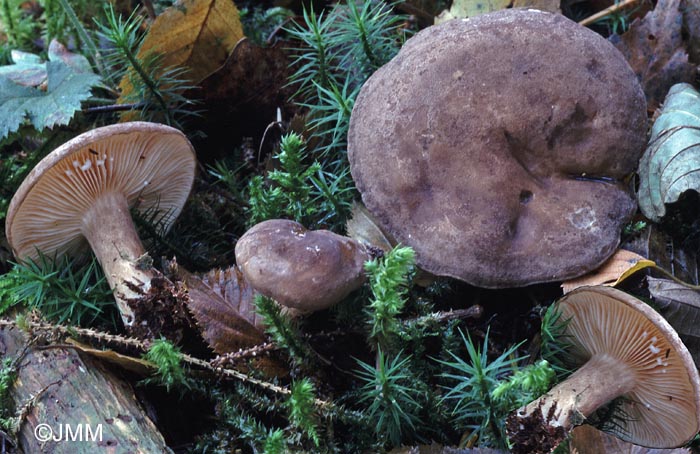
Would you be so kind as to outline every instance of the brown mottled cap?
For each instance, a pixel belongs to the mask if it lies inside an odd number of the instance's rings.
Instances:
[[[235,247],[236,261],[246,280],[260,293],[276,300],[281,305],[297,309],[303,312],[310,312],[324,309],[340,301],[352,291],[360,287],[365,280],[364,269],[364,262],[370,258],[362,245],[356,241],[325,230],[310,231],[297,222],[286,220],[269,220],[258,224],[250,229],[240,238]]]
[[[619,242],[620,229],[636,210],[636,202],[623,179],[634,171],[645,144],[646,106],[644,94],[632,70],[617,50],[601,36],[559,15],[527,9],[509,9],[468,19],[458,19],[427,28],[409,40],[395,58],[379,70],[364,84],[353,109],[348,140],[352,175],[368,210],[377,218],[381,228],[416,251],[418,265],[431,273],[458,278],[474,285],[493,288],[512,287],[573,278],[599,266],[613,253]]]
[[[128,122],[97,128],[82,134],[59,147],[43,159],[27,176],[15,194],[8,209],[6,225],[6,235],[16,257],[20,259],[37,258],[37,250],[47,254],[81,256],[90,250],[84,235],[84,217],[97,201],[112,193],[123,195],[130,206],[142,212],[156,209],[164,215],[163,224],[166,228],[177,218],[192,188],[196,166],[194,149],[181,131],[165,125],[145,122]],[[115,241],[121,238],[122,232],[105,232],[106,237]]]
[[[637,378],[635,387],[621,398],[610,419],[615,422],[606,430],[622,439],[638,445],[652,447],[674,447],[683,445],[695,436],[700,429],[700,377],[690,354],[675,331],[663,317],[642,301],[617,289],[604,286],[578,287],[556,303],[562,320],[567,320],[564,341],[570,344],[567,355],[571,362],[566,365],[576,369],[595,355],[606,355],[626,364]]]

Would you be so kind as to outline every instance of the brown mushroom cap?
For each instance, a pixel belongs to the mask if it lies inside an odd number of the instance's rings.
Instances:
[[[83,217],[97,199],[110,192],[124,194],[129,206],[141,211],[157,209],[164,214],[163,225],[167,228],[178,215],[192,188],[196,164],[194,150],[184,134],[169,126],[143,122],[129,122],[98,128],[85,133],[64,144],[44,158],[30,173],[15,194],[8,209],[6,225],[6,235],[16,257],[20,259],[37,258],[37,250],[47,254],[82,256],[89,250],[86,239],[81,231]]]
[[[364,269],[364,262],[370,258],[364,247],[355,240],[324,230],[310,231],[297,222],[286,220],[269,220],[260,223],[248,230],[238,241],[235,248],[236,261],[247,282],[260,293],[276,300],[279,304],[306,312],[310,312],[324,309],[340,301],[352,291],[360,287],[365,280]]]
[[[578,288],[562,298],[557,304],[563,320],[567,320],[565,341],[571,344],[567,357],[571,359],[570,367],[579,367],[597,355],[609,355],[629,367],[636,378],[636,384],[632,390],[624,395],[612,417],[615,423],[607,431],[624,440],[643,446],[660,448],[681,446],[694,437],[700,429],[700,377],[690,354],[676,332],[663,317],[646,304],[634,297],[611,287],[597,286]]]
[[[637,204],[623,179],[634,171],[645,144],[646,106],[644,94],[634,74],[620,53],[601,36],[559,15],[532,10],[510,9],[462,20],[454,20],[425,29],[409,40],[394,59],[375,73],[362,88],[352,112],[348,142],[351,171],[364,202],[384,230],[416,251],[418,266],[434,274],[454,277],[475,285],[492,288],[518,286],[575,277],[599,266],[618,246],[620,228],[634,212]]]

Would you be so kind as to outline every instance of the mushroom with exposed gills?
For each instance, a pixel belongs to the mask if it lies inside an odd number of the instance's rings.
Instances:
[[[351,115],[348,137],[348,155],[352,176],[366,206],[383,232],[415,250],[417,266],[435,275],[452,277],[485,288],[507,288],[568,279],[598,268],[617,248],[621,229],[636,211],[636,202],[627,177],[634,173],[646,143],[647,117],[645,96],[633,70],[619,51],[600,35],[558,14],[515,8],[464,19],[457,19],[426,28],[408,40],[394,59],[375,72],[361,88]]]
[[[700,429],[700,377],[690,354],[675,331],[664,318],[642,301],[617,289],[604,286],[579,287],[555,303],[565,327],[564,341],[570,345],[567,354],[568,367],[578,368],[571,376],[538,399],[510,414],[507,420],[507,431],[516,453],[544,453],[552,451],[567,435],[574,426],[581,424],[597,410],[615,399],[620,398],[611,408],[613,423],[607,431],[626,441],[646,447],[665,448],[681,446],[694,437]]]
[[[48,255],[82,257],[90,246],[96,255],[114,295],[125,325],[130,327],[135,319],[127,301],[140,295],[137,291],[147,291],[154,272],[139,262],[146,252],[136,232],[130,212],[132,208],[142,212],[157,210],[164,214],[163,225],[167,229],[179,214],[192,188],[196,165],[195,152],[183,133],[169,126],[144,122],[128,122],[98,128],[79,135],[50,153],[30,172],[15,194],[9,206],[6,224],[6,236],[15,256],[20,260],[37,259],[39,252]]]
[[[249,229],[238,241],[235,248],[236,261],[246,281],[258,292],[299,313],[307,313],[328,308],[365,283],[364,263],[372,258],[370,250],[358,241],[324,230],[309,230],[295,221],[275,219],[262,222]]]

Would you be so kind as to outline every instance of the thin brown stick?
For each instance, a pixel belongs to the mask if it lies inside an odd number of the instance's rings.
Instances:
[[[622,1],[602,10],[599,12],[586,18],[578,23],[583,26],[587,26],[599,20],[604,17],[617,12],[635,4],[640,0],[624,0]]]

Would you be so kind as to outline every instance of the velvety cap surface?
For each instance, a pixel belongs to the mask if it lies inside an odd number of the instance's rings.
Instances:
[[[454,20],[424,30],[409,40],[395,58],[376,72],[362,88],[352,112],[348,142],[352,175],[368,209],[378,220],[381,227],[401,243],[416,249],[418,266],[437,275],[451,276],[481,287],[510,287],[572,278],[598,267],[618,246],[620,228],[634,212],[637,204],[623,179],[635,170],[646,141],[646,102],[637,78],[619,52],[601,36],[559,15],[532,10],[510,9],[465,20]]]

